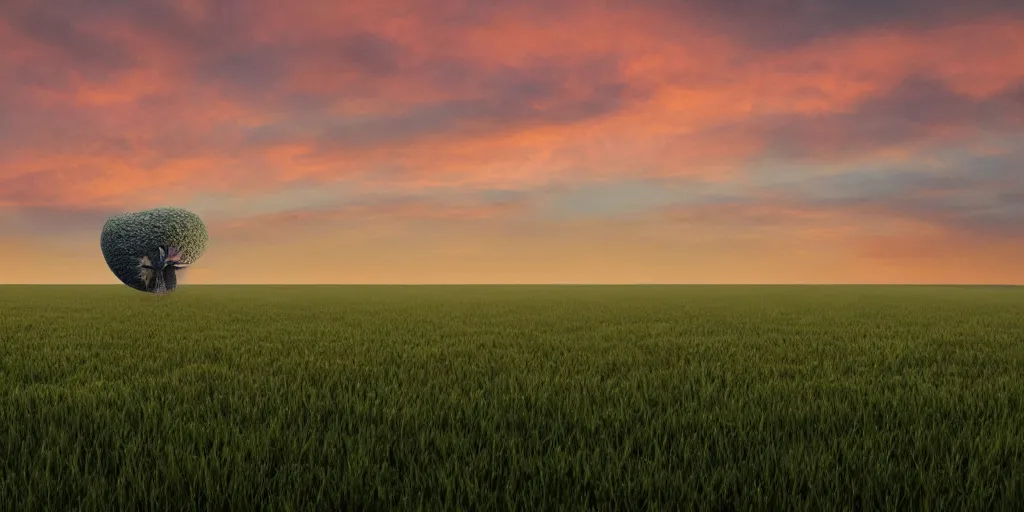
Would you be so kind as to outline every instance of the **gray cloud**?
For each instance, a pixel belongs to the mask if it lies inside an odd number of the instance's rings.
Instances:
[[[400,70],[400,62],[402,55],[406,50],[393,41],[370,32],[359,32],[342,37],[337,43],[338,49],[338,55],[343,63],[351,66],[358,71],[377,76],[385,76],[394,74]]]
[[[993,16],[1004,18],[1024,16],[1024,3],[1016,0],[745,0],[650,0],[649,4],[665,10],[666,15],[687,19],[695,13],[706,23],[732,36],[751,43],[754,47],[765,50],[782,49],[821,38],[877,27],[935,27]]]
[[[124,212],[120,210],[103,208],[77,208],[53,206],[34,206],[30,207],[4,208],[0,206],[0,234],[7,235],[29,235],[43,232],[51,236],[85,233],[95,233],[98,253],[99,235],[103,225],[110,217]]]
[[[88,32],[83,29],[73,11],[68,9],[74,2],[64,5],[59,2],[29,2],[16,0],[0,5],[0,16],[17,31],[30,40],[43,44],[61,55],[69,67],[90,78],[100,78],[108,73],[133,67],[138,63],[131,49],[122,43],[114,41],[102,33]]]
[[[755,139],[765,141],[766,151],[757,158],[770,157],[783,160],[826,159],[884,148],[895,147],[926,140],[934,136],[958,136],[981,130],[997,133],[1011,134],[1024,132],[1024,104],[1021,100],[1019,84],[981,100],[963,96],[949,89],[943,82],[924,76],[909,77],[894,88],[864,100],[847,111],[817,115],[792,114],[756,116],[737,124],[721,125],[681,137],[679,143],[719,139]]]
[[[397,115],[366,118],[341,118],[309,111],[285,119],[274,124],[250,130],[245,138],[249,146],[273,145],[293,141],[315,139],[321,150],[370,148],[379,145],[454,134],[473,135],[527,125],[569,124],[610,113],[645,94],[628,86],[619,76],[617,61],[600,59],[568,70],[550,62],[541,62],[518,68],[505,68],[492,72],[464,75],[466,86],[482,92],[473,97],[419,106]],[[574,80],[584,85],[584,90],[570,90],[567,85]]]
[[[786,226],[820,214],[854,214],[877,218],[883,228],[887,219],[915,221],[960,234],[1007,239],[1024,240],[1024,158],[1024,150],[1012,154],[983,157],[965,155],[952,159],[942,168],[929,171],[898,168],[867,170],[855,169],[839,175],[806,176],[795,182],[749,189],[744,192],[727,196],[703,196],[661,209],[671,217],[692,222],[717,223],[740,223],[747,226]]]

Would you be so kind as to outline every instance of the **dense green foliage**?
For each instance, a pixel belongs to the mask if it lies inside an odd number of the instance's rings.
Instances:
[[[143,255],[154,256],[159,246],[174,247],[181,251],[181,262],[188,265],[196,262],[206,249],[209,242],[208,234],[204,223],[195,213],[177,207],[162,207],[143,211],[120,214],[110,218],[104,225],[100,237],[100,247],[107,265],[121,282],[138,290],[145,291],[146,287],[139,275],[139,263]]]
[[[339,287],[187,286],[167,297],[144,296],[122,286],[0,286],[0,510],[184,507],[252,509],[253,504],[299,509],[488,510],[597,509],[930,510],[1024,510],[1024,287],[542,287]]]

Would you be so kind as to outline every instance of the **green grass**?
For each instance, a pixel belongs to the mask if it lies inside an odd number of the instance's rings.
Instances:
[[[1024,504],[1024,287],[659,287],[513,286],[389,287],[187,286],[162,299],[118,286],[2,286],[0,290],[0,510],[125,510],[143,508],[274,509],[585,510],[1023,510]]]

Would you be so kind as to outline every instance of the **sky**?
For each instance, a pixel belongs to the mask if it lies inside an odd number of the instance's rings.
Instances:
[[[386,0],[371,2],[318,0],[5,0],[0,3],[0,283],[117,283],[98,247],[103,222],[115,214],[165,206],[185,207],[203,217],[211,244],[183,279],[183,283],[945,283],[1024,284],[1024,3],[1017,0]]]

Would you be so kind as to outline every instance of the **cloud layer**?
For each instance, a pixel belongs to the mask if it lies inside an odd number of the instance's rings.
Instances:
[[[1024,249],[1024,4],[1011,0],[781,1],[655,0],[614,4],[574,0],[406,0],[393,2],[138,0],[11,0],[0,4],[0,241],[4,250],[0,282],[115,282],[98,252],[98,229],[114,213],[171,204],[192,209],[208,221],[214,245],[195,271],[194,282],[955,282],[1024,283],[1017,266]],[[89,272],[65,265],[69,245],[94,254]],[[262,250],[261,267],[248,268],[239,254]]]

